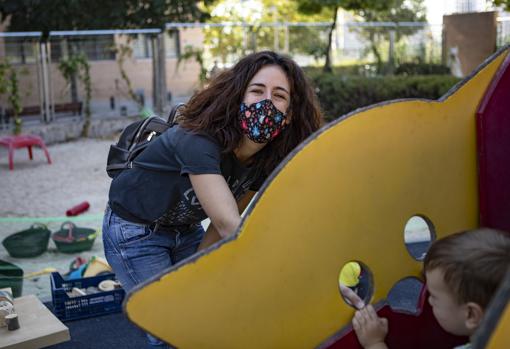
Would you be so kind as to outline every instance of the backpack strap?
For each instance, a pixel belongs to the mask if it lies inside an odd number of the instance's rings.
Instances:
[[[129,167],[129,162],[128,164],[124,163],[120,163],[122,164],[108,164],[106,168],[107,171],[116,170],[121,170],[125,169]]]
[[[133,142],[132,140],[131,145],[129,148],[129,152],[130,151],[136,146],[140,139],[145,129],[147,124],[149,124],[154,117],[147,117],[139,127],[136,133],[133,138]]]
[[[185,103],[180,103],[176,105],[172,107],[172,108],[167,119],[167,123],[171,124],[172,126],[177,123],[176,120],[176,115],[178,114],[178,110],[184,107],[185,107]]]

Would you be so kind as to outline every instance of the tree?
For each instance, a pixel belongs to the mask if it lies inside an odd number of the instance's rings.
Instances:
[[[163,28],[166,22],[177,21],[184,22],[197,20],[202,21],[209,17],[199,6],[202,1],[186,0],[111,0],[107,1],[101,0],[0,0],[0,13],[3,19],[10,17],[9,31],[43,31],[43,36],[47,37],[49,31],[56,30],[122,29],[139,28]],[[204,0],[203,3],[209,3],[214,0]]]
[[[325,54],[325,59],[324,72],[332,72],[331,63],[332,34],[336,26],[336,21],[339,9],[342,8],[346,10],[360,10],[367,9],[382,10],[388,8],[393,0],[380,0],[382,1],[374,0],[298,0],[298,10],[303,13],[308,14],[316,14],[325,11],[329,12],[332,19],[332,23],[328,35],[328,42]]]
[[[101,0],[0,0],[0,16],[2,20],[8,19],[8,31],[41,31],[43,41],[48,39],[50,31],[67,30],[163,28],[167,22],[177,21],[186,22],[198,20],[202,21],[208,18],[208,13],[201,9],[201,3],[209,3],[214,0],[111,0],[107,1]],[[71,91],[76,91],[77,76],[86,84],[86,102],[90,101],[90,78],[88,74],[89,66],[85,56],[81,55],[72,43],[68,48],[69,54],[61,63],[60,67],[66,78],[71,84]],[[83,134],[87,135],[90,122],[90,110],[87,102],[85,106],[85,120]],[[72,94],[73,102],[77,99],[76,94]]]
[[[504,6],[504,7],[506,11],[510,11],[510,0],[493,0],[494,5],[499,6]]]
[[[405,21],[416,21],[425,17],[409,16],[413,12],[409,10],[415,8],[415,3],[422,3],[422,0],[298,0],[298,10],[307,14],[315,14],[325,10],[329,11],[332,18],[332,24],[329,32],[328,45],[326,51],[326,62],[324,68],[325,71],[331,71],[331,62],[330,55],[332,38],[332,34],[336,26],[336,20],[339,8],[352,11],[365,21],[388,21],[392,22]],[[409,7],[408,3],[413,3]]]
[[[426,19],[425,8],[422,0],[393,0],[391,6],[385,9],[364,9],[352,11],[365,22],[386,22],[395,23],[394,31],[395,35],[395,42],[400,41],[403,37],[411,35],[422,29],[421,27],[406,27],[398,26],[398,22],[424,22]],[[390,41],[391,30],[387,27],[368,27],[360,29],[360,34],[366,38],[370,43],[370,49],[376,58],[378,71],[380,73],[384,71],[383,59],[380,50],[381,41]],[[386,70],[392,71],[394,62],[390,61]]]
[[[326,19],[323,14],[305,15],[297,11],[297,3],[293,0],[249,0],[242,3],[238,0],[222,0],[216,2],[208,8],[211,15],[208,23],[244,23],[244,27],[237,26],[213,27],[205,29],[205,42],[209,46],[209,50],[214,57],[220,57],[221,62],[225,63],[246,53],[264,48],[273,48],[277,42],[282,49],[285,38],[283,29],[264,26],[260,23],[300,22],[321,21]],[[290,51],[294,53],[298,52],[315,55],[321,45],[319,33],[315,28],[300,27],[300,30],[293,30],[289,38]]]

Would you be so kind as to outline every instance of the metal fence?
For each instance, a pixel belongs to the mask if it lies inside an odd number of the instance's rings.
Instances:
[[[217,61],[226,66],[231,65],[246,53],[252,52],[264,49],[269,49],[290,54],[302,65],[322,65],[328,43],[328,35],[332,24],[327,22],[313,23],[303,23],[263,23],[256,25],[240,23],[188,24],[170,24],[166,27],[178,30],[185,28],[200,28],[204,36],[204,53],[208,64]],[[337,26],[332,35],[332,42],[331,53],[334,64],[347,64],[355,62],[374,62],[378,58],[374,56],[374,46],[383,59],[389,59],[390,54],[400,61],[420,60],[429,62],[441,60],[441,25],[431,26],[426,23],[414,23],[410,22],[394,23],[370,23],[348,22]]]
[[[149,30],[115,31],[92,31],[50,32],[48,40],[41,40],[41,33],[2,33],[0,39],[3,43],[3,56],[4,77],[9,81],[13,80],[17,84],[5,83],[9,90],[0,97],[0,113],[5,124],[15,113],[22,115],[24,122],[39,121],[49,122],[62,118],[76,117],[80,119],[89,107],[92,117],[105,117],[137,113],[145,107],[155,108],[153,75],[165,76],[155,71],[153,50],[157,50],[160,30]],[[16,109],[12,99],[13,89],[18,91],[17,96],[21,108]],[[89,106],[85,105],[86,100],[90,100]]]
[[[15,81],[24,122],[50,122],[65,118],[83,118],[88,93],[90,97],[90,113],[94,119],[156,112],[163,113],[174,103],[184,101],[207,82],[212,70],[230,66],[245,54],[264,49],[269,49],[290,54],[301,66],[323,65],[331,23],[316,23],[263,23],[256,25],[241,23],[170,23],[164,29],[76,31],[50,32],[48,39],[43,41],[39,32],[21,33],[0,33],[0,62],[6,79]],[[337,25],[332,34],[331,60],[334,65],[362,64],[393,61],[396,65],[406,62],[441,63],[441,50],[442,26],[423,23],[372,23],[344,22]],[[11,88],[0,95],[0,127],[11,127],[14,110]],[[498,20],[498,46],[510,42],[510,19]],[[88,68],[90,82],[89,91],[85,72]]]

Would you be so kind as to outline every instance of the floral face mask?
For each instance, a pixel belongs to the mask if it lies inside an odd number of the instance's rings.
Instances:
[[[241,103],[239,114],[239,119],[242,130],[251,140],[257,143],[265,143],[270,141],[276,137],[286,126],[285,121],[287,116],[276,108],[270,99],[266,99],[247,106],[245,103]]]

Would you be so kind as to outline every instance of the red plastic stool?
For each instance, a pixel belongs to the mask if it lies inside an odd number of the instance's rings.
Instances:
[[[50,165],[52,162],[49,153],[42,138],[34,135],[17,135],[15,136],[9,136],[0,138],[0,144],[8,148],[9,165],[9,169],[12,170],[14,169],[13,162],[13,154],[15,149],[27,147],[30,160],[33,160],[32,146],[37,146],[41,148],[44,152],[48,162]]]

